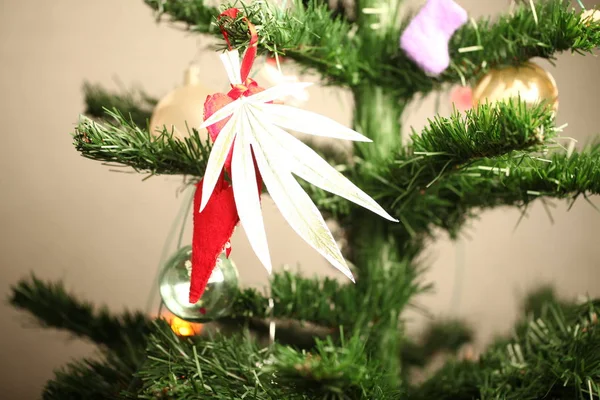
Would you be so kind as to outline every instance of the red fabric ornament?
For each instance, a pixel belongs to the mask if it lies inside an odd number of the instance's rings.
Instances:
[[[194,201],[194,216],[193,221],[194,227],[192,249],[192,270],[189,303],[196,303],[204,291],[210,276],[216,264],[218,256],[222,252],[233,233],[235,227],[239,221],[239,218],[235,204],[232,186],[222,177],[218,182],[208,203],[202,213],[198,212],[202,197],[202,179],[197,185]]]
[[[225,172],[231,174],[231,160],[231,151],[224,165],[224,169],[205,208],[199,213],[202,197],[202,180],[197,184],[194,201],[194,225],[192,247],[192,269],[189,302],[194,304],[199,300],[203,293],[220,254],[228,243],[239,220],[233,192],[233,188],[225,178]],[[248,23],[251,36],[250,44],[244,56],[241,67],[242,85],[232,85],[232,89],[226,94],[218,93],[207,97],[204,106],[204,120],[210,117],[213,113],[242,96],[249,96],[264,90],[254,80],[247,78],[255,58],[257,47],[257,33],[253,25],[244,16],[244,20]],[[228,118],[207,127],[211,140],[215,141],[221,130],[230,119]],[[235,19],[240,10],[232,8],[222,13],[219,18],[226,17]],[[262,188],[262,179],[255,164],[259,194]],[[227,44],[231,48],[226,31],[222,27],[222,32]],[[225,250],[228,258],[231,251],[230,247]]]

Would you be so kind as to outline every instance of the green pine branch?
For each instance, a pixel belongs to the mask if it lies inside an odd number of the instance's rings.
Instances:
[[[591,145],[580,153],[574,153],[569,157],[563,153],[537,157],[519,152],[495,159],[487,159],[462,167],[433,182],[431,177],[435,171],[420,170],[420,166],[407,160],[405,165],[406,171],[396,171],[395,177],[391,179],[391,184],[399,189],[400,196],[390,196],[388,200],[394,205],[393,212],[400,217],[402,224],[395,226],[397,236],[409,236],[418,238],[422,234],[432,235],[434,226],[448,231],[452,236],[456,235],[467,218],[484,209],[502,206],[514,206],[525,208],[536,199],[553,198],[574,200],[581,196],[585,198],[590,195],[600,194],[600,145]],[[411,181],[414,189],[408,193],[401,185]]]
[[[353,285],[342,285],[338,281],[328,278],[322,280],[306,278],[287,272],[273,274],[270,281],[271,297],[263,295],[254,289],[241,290],[236,297],[232,310],[231,317],[236,318],[253,318],[266,319],[270,318],[287,319],[310,322],[330,328],[335,328],[339,326],[351,326],[354,320],[352,311],[356,312],[356,294]],[[273,308],[269,308],[269,298],[273,298]]]
[[[99,359],[86,359],[74,361],[55,372],[55,377],[47,383],[43,391],[43,399],[48,400],[80,399],[93,400],[101,400],[123,398],[122,393],[136,388],[135,374],[139,365],[132,367],[111,353],[107,352]],[[143,349],[139,352],[143,354]]]
[[[324,76],[340,85],[357,82],[361,74],[359,65],[363,63],[350,35],[351,25],[346,20],[334,17],[340,12],[331,10],[325,2],[312,0],[304,3],[299,0],[292,1],[290,8],[283,10],[280,6],[259,0],[243,6],[236,3],[230,5],[244,10],[234,22],[227,18],[216,21],[220,11],[206,5],[204,0],[145,0],[146,4],[156,10],[159,16],[166,15],[173,21],[184,22],[193,32],[212,34],[223,40],[220,27],[224,27],[233,48],[247,47],[249,40],[248,27],[242,17],[247,17],[257,26],[260,53],[277,53],[292,58],[304,65],[320,71]],[[230,7],[223,5],[222,10]]]
[[[427,93],[449,83],[466,83],[480,77],[490,69],[506,64],[519,64],[535,57],[553,59],[555,54],[565,51],[581,53],[591,52],[600,45],[600,23],[582,23],[580,19],[581,12],[571,8],[569,2],[562,0],[549,0],[535,3],[535,15],[528,3],[518,7],[512,15],[503,16],[494,22],[487,18],[467,24],[456,33],[450,44],[451,67],[439,77],[428,76],[407,57],[397,44],[400,30],[387,34],[380,41],[364,40],[360,34],[351,34],[352,24],[345,20],[333,18],[330,8],[321,2],[311,2],[306,6],[298,1],[286,12],[266,2],[254,2],[244,7],[244,13],[259,29],[259,52],[277,52],[321,73],[327,81],[337,85],[352,87],[365,82],[384,87],[399,98],[410,99],[417,93]],[[203,0],[145,0],[148,4],[160,13],[169,15],[172,20],[185,22],[192,30],[202,33],[211,33],[221,37],[216,20],[217,11],[205,5]],[[226,29],[233,47],[246,47],[249,40],[247,28],[239,16],[238,21],[221,20],[220,25]],[[215,26],[210,25],[211,17]]]
[[[542,145],[546,144],[555,137],[557,132],[555,127],[553,114],[544,103],[533,107],[516,99],[505,102],[500,102],[492,104],[484,104],[467,111],[464,115],[455,111],[449,118],[441,117],[434,117],[419,135],[413,130],[411,137],[412,154],[429,162],[436,165],[446,165],[446,169],[452,169],[458,165],[467,163],[478,159],[496,157],[513,151],[526,150],[531,151]]]
[[[211,147],[209,140],[201,139],[197,131],[193,130],[183,141],[173,137],[173,133],[165,129],[153,136],[148,130],[136,126],[134,122],[124,117],[120,112],[105,110],[108,119],[101,123],[84,116],[80,117],[74,136],[74,143],[77,150],[81,152],[84,157],[113,164],[118,164],[132,167],[135,171],[148,173],[152,175],[159,174],[179,174],[199,177],[203,176]]]
[[[368,357],[368,351],[364,341],[358,334],[345,341],[342,331],[340,343],[336,343],[329,337],[324,340],[317,340],[315,348],[310,352],[297,350],[291,347],[278,346],[273,354],[272,362],[267,365],[266,372],[276,373],[282,383],[289,387],[289,391],[304,393],[310,398],[324,398],[371,399],[398,399],[403,398],[402,390],[398,388],[393,389],[388,386],[389,378],[385,376],[386,372],[379,367],[377,361]]]
[[[496,103],[494,106],[482,105],[462,116],[457,113],[450,118],[435,118],[423,131],[421,136],[416,134],[412,136],[415,157],[410,162],[423,159],[423,163],[434,166],[446,165],[448,170],[456,165],[480,158],[498,156],[513,150],[527,149],[542,144],[555,134],[552,113],[542,105],[530,108],[522,102]],[[74,138],[76,148],[87,158],[129,166],[138,171],[153,174],[180,174],[202,178],[210,150],[210,143],[202,141],[194,131],[184,142],[174,138],[167,130],[156,136],[150,135],[146,130],[137,126],[117,111],[105,111],[110,120],[100,124],[83,116],[77,126]],[[390,170],[402,167],[402,161],[396,161],[397,167],[391,165]],[[338,211],[336,203],[332,200],[329,207]],[[313,194],[323,197],[318,190],[314,189]],[[376,189],[374,195],[378,198]],[[321,202],[326,203],[324,197]]]
[[[59,399],[74,398],[97,399],[118,398],[122,392],[137,387],[135,373],[146,359],[145,351],[148,337],[154,326],[152,320],[140,312],[124,312],[119,315],[112,314],[105,308],[98,309],[90,303],[81,300],[66,291],[62,283],[45,282],[33,276],[22,280],[12,287],[9,302],[13,307],[31,314],[39,325],[45,328],[52,328],[66,331],[75,336],[89,340],[102,348],[97,358],[70,362],[66,367],[55,371],[55,377],[45,385],[43,399]]]
[[[208,338],[179,338],[165,325],[157,324],[157,331],[149,340],[148,361],[143,365],[138,374],[143,383],[139,396],[143,398],[197,398],[226,399],[249,398],[261,400],[289,399],[293,400],[321,398],[330,399],[399,399],[399,393],[387,386],[382,371],[377,368],[377,364],[368,361],[364,344],[358,336],[336,343],[331,340],[317,341],[316,347],[310,352],[296,350],[276,344],[262,349],[248,336],[235,335],[231,337],[215,336]]]
[[[402,224],[394,228],[398,237],[417,237],[422,233],[430,233],[435,226],[444,228],[454,235],[475,208],[503,205],[524,205],[541,196],[561,198],[598,193],[598,150],[594,146],[571,157],[555,154],[547,160],[526,155],[526,151],[543,150],[543,146],[554,145],[554,138],[557,134],[552,114],[544,105],[528,108],[524,103],[512,102],[482,105],[462,115],[456,113],[448,118],[437,117],[418,135],[413,133],[411,149],[405,150],[382,171],[375,171],[365,162],[359,163],[357,169],[349,168],[347,172],[353,180],[401,219]],[[195,132],[182,142],[166,131],[155,137],[134,125],[117,112],[108,112],[111,122],[98,123],[83,116],[75,134],[75,144],[85,157],[112,163],[128,165],[139,171],[155,174],[185,174],[202,178],[210,150],[210,143],[202,141]],[[345,201],[308,184],[303,184],[320,209],[335,216],[347,215],[353,207]]]
[[[224,322],[236,321],[237,323],[254,319],[266,321],[273,319],[313,323],[323,328],[329,334],[341,327],[365,330],[370,323],[386,316],[391,308],[406,304],[413,293],[423,290],[408,279],[403,279],[411,286],[404,289],[401,278],[406,274],[401,267],[389,272],[393,275],[381,273],[376,277],[370,278],[380,280],[397,279],[399,298],[397,302],[382,301],[376,294],[365,299],[359,294],[367,287],[365,283],[360,281],[356,284],[342,284],[332,279],[306,278],[289,272],[273,273],[270,286],[271,296],[262,295],[255,289],[241,289],[234,295],[235,301]],[[143,349],[146,337],[150,333],[151,321],[145,314],[125,312],[121,315],[114,315],[104,308],[97,310],[89,303],[78,299],[66,291],[62,283],[45,282],[33,276],[20,282],[13,287],[10,302],[12,306],[28,312],[33,315],[41,326],[63,330],[108,348],[125,356],[131,353],[132,347]],[[363,309],[369,309],[368,320],[364,320]],[[273,299],[273,309],[269,305],[269,299]]]
[[[206,4],[205,0],[190,0],[184,1],[180,0],[176,1],[168,0],[144,0],[145,3],[157,12],[157,20],[164,16],[168,16],[172,22],[182,22],[186,24],[195,31],[201,33],[216,33],[220,31],[215,24],[216,18],[221,12],[216,8]]]
[[[125,115],[137,126],[146,126],[151,117],[152,112],[158,101],[150,96],[141,89],[135,88],[125,91],[121,93],[111,92],[99,85],[86,82],[83,87],[84,99],[86,106],[84,114],[92,118],[101,119],[107,118],[106,109],[117,109]]]
[[[554,302],[546,303],[538,317],[519,322],[515,336],[512,340],[501,340],[486,351],[477,362],[469,361],[451,361],[431,377],[422,385],[415,387],[412,398],[416,400],[433,398],[443,400],[501,399],[512,400],[548,398],[555,399],[600,400],[600,327],[598,323],[598,301],[591,301],[583,304],[570,303],[566,306]]]
[[[82,115],[73,135],[75,148],[86,158],[104,162],[114,166],[128,166],[141,173],[146,173],[150,176],[164,174],[188,175],[199,179],[203,176],[212,146],[210,139],[201,139],[196,130],[188,131],[188,136],[183,140],[174,137],[165,127],[162,132],[152,135],[145,129],[140,128],[132,119],[124,116],[125,112],[104,110],[103,118],[94,114],[101,122]],[[348,214],[349,204],[335,201],[330,194],[309,184],[302,182],[304,188],[318,206],[322,207],[327,214],[334,216]],[[137,105],[132,105],[125,110],[132,111],[137,110]],[[117,103],[120,97],[118,96],[112,100]]]
[[[432,358],[432,357],[443,352],[447,352],[454,355],[458,353],[462,346],[473,341],[474,337],[473,329],[462,320],[452,319],[442,319],[440,320],[435,320],[428,324],[423,332],[419,334],[419,340],[414,342],[406,338],[403,344],[401,354],[404,367],[413,366],[424,367]]]
[[[335,328],[328,330],[323,341],[315,337],[308,353],[276,343],[271,349],[261,349],[251,340],[238,336],[227,338],[222,336],[188,339],[177,337],[163,321],[151,321],[140,313],[113,316],[105,309],[95,310],[90,304],[79,300],[68,293],[60,283],[48,283],[33,277],[18,283],[13,289],[10,304],[34,315],[42,326],[65,330],[103,346],[101,357],[73,362],[57,372],[44,391],[44,398],[52,399],[71,398],[136,398],[141,395],[171,398],[193,394],[210,395],[224,399],[236,398],[241,395],[251,393],[258,399],[280,399],[292,390],[302,389],[305,394],[297,399],[312,399],[316,393],[330,393],[333,398],[344,395],[352,399],[390,399],[397,391],[388,387],[382,372],[375,364],[367,359],[369,340],[355,335],[347,343]],[[267,299],[262,298],[252,315],[252,304],[240,305],[252,290],[246,290],[239,296],[233,314],[237,311],[247,316],[268,318],[277,317],[298,318],[305,321],[315,316],[310,299],[326,302],[317,307],[321,315],[340,313],[335,320],[349,325],[353,323],[349,307],[343,310],[344,305],[356,300],[356,294],[343,291],[356,286],[350,285],[342,287],[331,279],[321,284],[316,280],[308,280],[285,273],[276,278],[272,287],[275,306],[273,314],[266,309]],[[386,310],[364,303],[362,307],[373,307],[371,314],[375,319]],[[329,298],[318,297],[319,290],[333,297]],[[276,382],[270,378],[276,371],[279,378]],[[353,307],[355,319],[359,305],[355,303]],[[332,307],[338,301],[340,306],[339,312]],[[297,285],[296,290],[290,290],[290,284]],[[348,319],[340,321],[341,315]]]
[[[401,220],[401,224],[394,226],[396,237],[413,237],[431,233],[433,227],[440,227],[455,235],[474,209],[506,205],[523,206],[540,197],[568,198],[599,193],[598,145],[567,157],[563,154],[544,156],[528,155],[532,151],[542,151],[550,146],[557,146],[555,138],[559,132],[554,125],[553,113],[544,105],[529,107],[517,100],[491,105],[481,105],[463,115],[456,113],[448,118],[436,117],[418,134],[412,134],[412,148],[404,149],[387,167],[374,169],[367,161],[361,161],[346,171],[349,177]],[[183,141],[175,138],[167,131],[155,137],[125,119],[119,112],[108,112],[111,121],[101,123],[82,117],[74,135],[76,148],[87,158],[129,166],[138,171],[152,174],[179,174],[202,178],[210,150],[210,142],[201,140],[196,131]],[[303,182],[305,189],[323,212],[340,218],[357,209],[344,200]]]
[[[410,393],[405,393],[406,384],[390,387],[386,373],[370,355],[363,337],[355,334],[346,340],[342,331],[333,339],[316,340],[314,348],[302,351],[276,343],[263,348],[248,336],[222,336],[183,338],[176,336],[164,321],[155,321],[147,340],[147,357],[136,372],[136,381],[129,381],[129,370],[108,354],[104,360],[74,363],[60,372],[46,387],[45,398],[99,398],[103,395],[112,398],[211,398],[219,399],[248,398],[267,400],[284,398],[293,399],[336,398],[353,399],[446,399],[461,400],[502,398],[508,400],[546,398],[598,399],[600,395],[598,381],[600,374],[600,331],[598,323],[599,302],[593,301],[581,304],[559,302],[551,299],[540,308],[538,317],[520,321],[514,339],[499,341],[483,354],[479,361],[451,361],[421,385],[410,388]],[[433,333],[433,344],[440,331],[445,335],[450,329],[445,326]],[[462,341],[463,329],[459,327],[458,340]]]
[[[427,289],[415,281],[416,273],[414,267],[400,265],[387,271],[383,270],[373,271],[369,277],[370,282],[361,279],[360,271],[357,272],[357,284],[341,283],[332,279],[306,278],[289,272],[273,273],[270,284],[271,296],[262,295],[254,289],[242,289],[236,296],[230,317],[236,319],[249,319],[254,318],[266,320],[271,318],[313,323],[331,330],[341,326],[349,329],[370,330],[369,325],[387,316],[391,310],[404,307],[413,295]],[[385,293],[372,293],[368,296],[363,295],[365,291],[370,291],[372,287],[390,280],[397,282],[396,298],[384,297]],[[270,297],[273,301],[273,308],[268,307]],[[363,310],[369,310],[366,314]]]
[[[552,113],[543,105],[528,107],[518,101],[480,106],[469,111],[464,116],[457,113],[448,118],[437,117],[418,135],[412,134],[412,147],[406,148],[385,168],[377,171],[365,161],[358,165],[363,174],[357,174],[360,186],[400,219],[400,224],[389,226],[394,236],[407,241],[416,239],[418,243],[424,235],[432,235],[435,227],[445,229],[452,235],[457,234],[464,222],[478,210],[506,205],[524,207],[536,199],[545,198],[571,199],[600,193],[600,145],[593,145],[568,157],[564,151],[550,153],[551,148],[559,146],[556,137],[560,130],[555,127]]]
[[[62,283],[44,282],[33,275],[29,278],[22,280],[13,286],[9,302],[13,307],[30,313],[42,327],[64,330],[72,334],[89,340],[124,356],[131,355],[134,364],[135,348],[139,348],[143,350],[146,337],[150,330],[151,320],[142,313],[125,312],[120,315],[114,315],[105,308],[96,309],[92,304],[78,299],[67,292]]]

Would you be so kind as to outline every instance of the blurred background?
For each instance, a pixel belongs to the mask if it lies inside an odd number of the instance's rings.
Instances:
[[[33,271],[42,279],[59,280],[82,298],[115,310],[136,309],[157,312],[158,295],[155,283],[161,250],[185,196],[176,194],[181,185],[181,177],[156,177],[142,182],[143,175],[111,172],[110,168],[81,157],[73,148],[70,134],[84,106],[81,88],[85,79],[115,89],[137,85],[158,99],[181,83],[184,70],[194,58],[201,69],[201,82],[213,91],[222,91],[228,83],[216,53],[205,49],[212,41],[157,22],[142,0],[0,0],[0,109],[3,142],[0,148],[0,295],[6,300],[10,286]],[[556,202],[550,217],[540,202],[530,209],[519,224],[520,210],[502,209],[483,213],[480,219],[471,222],[458,242],[450,242],[443,233],[429,247],[422,263],[429,267],[423,280],[435,283],[435,291],[414,300],[433,316],[462,316],[476,329],[478,345],[484,345],[495,334],[508,332],[523,294],[541,284],[553,282],[562,296],[600,295],[600,245],[600,214],[582,199],[567,213],[567,204]],[[73,358],[91,354],[95,348],[59,332],[38,330],[28,318],[7,306],[5,301],[0,304],[1,331],[0,354],[3,371],[0,378],[3,399],[34,399],[55,370]],[[600,63],[596,57],[562,54],[554,66],[542,61],[558,82],[560,97],[558,124],[569,123],[563,135],[578,139],[580,145],[600,132],[597,105],[600,98]],[[273,264],[302,271],[306,275],[341,276],[293,233],[268,199],[263,202]],[[350,124],[351,98],[340,89],[312,87],[303,108],[321,112],[345,124]],[[268,278],[239,227],[234,237],[232,256],[239,269],[242,285],[264,287]],[[414,103],[405,114],[405,130],[412,126],[419,130],[436,109],[447,115],[451,109],[449,93],[440,93]],[[459,0],[474,17],[508,11],[509,1]],[[420,312],[405,314],[414,333],[428,317]],[[191,242],[191,230],[187,230],[184,244]],[[599,4],[587,0],[587,8]]]

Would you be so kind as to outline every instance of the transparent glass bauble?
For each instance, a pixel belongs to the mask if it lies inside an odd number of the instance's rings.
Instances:
[[[177,251],[166,264],[159,278],[159,289],[162,300],[166,307],[176,316],[187,321],[206,322],[228,315],[231,306],[238,287],[238,273],[234,263],[226,257],[225,252],[220,255],[203,294],[199,301],[195,304],[189,303],[190,280],[191,274],[191,246],[185,246]]]

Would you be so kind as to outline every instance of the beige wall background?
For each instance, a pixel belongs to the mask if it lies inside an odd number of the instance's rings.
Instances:
[[[99,163],[81,158],[71,145],[70,133],[83,107],[81,84],[85,79],[117,88],[116,78],[127,85],[138,83],[153,95],[162,96],[180,83],[183,71],[200,47],[210,44],[183,31],[156,24],[150,11],[139,1],[111,0],[0,0],[0,112],[3,136],[0,151],[0,296],[7,298],[9,286],[32,271],[44,279],[61,279],[80,297],[118,310],[144,308],[154,288],[159,254],[183,198],[175,196],[181,180],[175,177],[157,177],[142,183],[141,175],[113,173]],[[427,250],[427,261],[430,268],[424,279],[436,283],[436,292],[414,300],[435,315],[456,315],[465,317],[477,328],[479,343],[484,343],[493,332],[506,332],[515,316],[518,297],[541,282],[554,282],[565,297],[582,294],[599,295],[600,215],[582,200],[567,214],[565,203],[556,203],[552,224],[540,203],[529,210],[529,216],[515,229],[520,214],[517,210],[503,209],[484,213],[479,220],[473,221],[457,244],[449,242],[444,235]],[[2,399],[37,399],[45,381],[52,377],[52,371],[74,358],[92,354],[95,348],[63,333],[35,329],[29,318],[1,303],[0,351]],[[584,142],[599,131],[600,63],[597,58],[561,54],[555,67],[548,66],[559,84],[561,101],[558,124],[570,122],[564,134]],[[269,202],[265,201],[267,228],[275,266],[287,264],[308,274],[337,276],[331,267],[295,236]],[[346,92],[331,88],[315,88],[306,107],[324,113],[344,123],[349,123],[350,100]],[[252,253],[240,229],[234,239],[234,256],[244,285],[263,286],[268,277]],[[221,91],[227,82],[216,54],[205,51],[200,58],[206,83]],[[508,1],[460,0],[461,4],[475,16],[507,10]],[[407,123],[419,128],[434,111],[434,95],[407,112]],[[416,331],[425,317],[412,313],[406,315]],[[449,111],[448,94],[441,94],[441,113]]]

